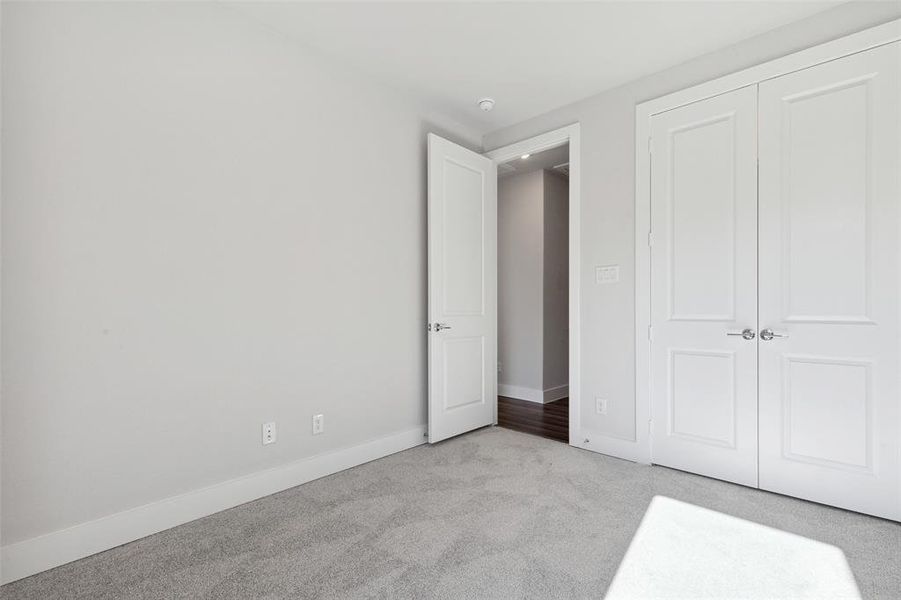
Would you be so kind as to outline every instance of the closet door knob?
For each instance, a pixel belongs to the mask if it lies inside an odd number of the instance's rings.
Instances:
[[[775,338],[787,338],[790,337],[786,334],[778,334],[774,332],[771,329],[767,328],[760,331],[760,338],[765,341],[769,341]]]
[[[745,340],[753,340],[756,336],[755,332],[750,328],[746,328],[740,332],[727,332],[726,335],[729,336],[741,336]]]

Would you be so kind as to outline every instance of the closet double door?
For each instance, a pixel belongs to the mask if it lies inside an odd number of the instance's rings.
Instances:
[[[651,327],[652,459],[654,463],[887,518],[901,520],[901,267],[901,92],[901,47],[897,42],[654,115],[651,122]]]

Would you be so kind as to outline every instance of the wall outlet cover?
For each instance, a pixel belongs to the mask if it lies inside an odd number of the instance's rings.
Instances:
[[[276,426],[275,422],[269,422],[262,425],[262,441],[263,445],[267,445],[276,442]]]
[[[319,414],[313,416],[312,421],[312,434],[317,435],[323,433],[324,429],[324,415]]]
[[[602,415],[607,415],[608,402],[605,398],[596,398],[596,410],[597,414]]]

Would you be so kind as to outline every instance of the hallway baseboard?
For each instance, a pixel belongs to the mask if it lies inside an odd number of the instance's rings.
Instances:
[[[569,397],[569,386],[565,384],[543,390],[543,402],[547,403]]]
[[[563,385],[543,390],[498,383],[498,395],[537,403],[548,403],[565,398],[569,396],[569,390],[568,385]]]
[[[537,403],[545,403],[543,390],[537,389],[498,383],[498,395]]]

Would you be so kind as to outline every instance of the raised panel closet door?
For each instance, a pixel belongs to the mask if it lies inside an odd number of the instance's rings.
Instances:
[[[899,397],[899,291],[899,220],[901,148],[901,60],[901,45],[894,43],[764,82],[759,86],[760,200],[760,328],[772,330],[774,336],[762,335],[759,343],[760,425],[760,488],[892,519],[901,519],[901,494],[899,490]]]
[[[742,337],[741,331],[757,332],[757,302],[756,86],[752,86],[656,115],[651,120],[652,147],[651,192],[652,233],[651,338],[652,459],[654,463],[751,486],[757,486],[757,341]]]

